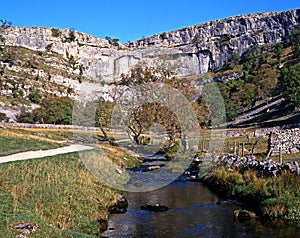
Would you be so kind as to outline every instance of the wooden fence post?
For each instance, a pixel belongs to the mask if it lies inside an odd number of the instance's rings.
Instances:
[[[244,157],[244,149],[245,143],[243,141],[242,146],[242,157]]]
[[[282,146],[280,146],[279,149],[279,163],[283,164],[282,163]]]
[[[236,152],[236,141],[234,144],[234,154],[238,154]]]

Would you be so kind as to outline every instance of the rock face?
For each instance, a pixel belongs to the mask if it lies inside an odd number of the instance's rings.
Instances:
[[[69,59],[71,54],[83,68],[83,75],[88,77],[97,82],[111,82],[120,78],[121,74],[128,72],[128,70],[139,62],[146,61],[149,65],[164,64],[174,70],[177,75],[184,76],[193,76],[206,73],[210,70],[216,70],[222,67],[225,63],[229,61],[235,52],[241,55],[247,51],[255,44],[263,45],[266,44],[275,44],[287,38],[291,32],[299,23],[300,10],[294,10],[277,13],[263,13],[232,17],[207,23],[184,28],[176,31],[159,34],[133,42],[124,45],[114,46],[106,40],[101,39],[85,34],[68,30],[57,30],[59,29],[9,27],[5,29],[5,34],[6,44],[25,47],[37,51],[43,51],[50,50],[58,53]]]

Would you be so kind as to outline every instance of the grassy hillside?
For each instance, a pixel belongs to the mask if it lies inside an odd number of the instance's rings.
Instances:
[[[31,224],[37,223],[39,227],[37,231],[27,236],[32,237],[95,237],[100,233],[100,227],[104,228],[108,214],[108,207],[114,203],[115,195],[120,192],[109,187],[100,181],[86,169],[85,165],[80,159],[78,153],[70,153],[46,158],[0,164],[0,229],[2,237],[13,237],[21,232],[17,232],[14,228],[17,224],[27,222]],[[0,138],[1,143],[4,143],[4,147],[1,146],[1,154],[11,154],[17,151],[51,148],[62,145],[54,142],[68,138],[70,139],[73,134],[69,131],[41,130],[1,129]],[[116,147],[107,144],[100,146],[109,160],[117,167],[121,162],[123,167],[133,167],[139,164],[139,160]],[[86,156],[94,156],[94,151],[84,152]],[[48,139],[50,135],[53,139]]]
[[[58,143],[62,141],[60,141],[50,138],[43,133],[24,130],[4,128],[0,128],[0,156],[3,156],[20,152],[35,150],[42,150],[58,148],[59,147],[64,146],[68,143]]]
[[[222,82],[218,84],[225,102],[227,117],[232,127],[241,126],[271,126],[297,123],[300,116],[297,109],[300,105],[299,91],[300,81],[300,50],[299,46],[300,38],[300,31],[295,29],[289,39],[274,46],[263,46],[255,45],[245,54],[240,57],[236,54],[226,66],[217,72],[212,72],[213,77],[220,78],[235,73],[242,76],[235,79]]]

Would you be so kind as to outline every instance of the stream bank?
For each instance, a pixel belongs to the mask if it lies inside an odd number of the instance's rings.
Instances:
[[[300,204],[299,200],[300,190],[300,181],[299,176],[300,172],[300,168],[297,162],[288,162],[284,164],[267,160],[264,161],[256,160],[252,157],[242,158],[236,155],[224,154],[214,159],[214,167],[202,180],[205,185],[225,198],[236,199],[243,202],[245,206],[256,213],[260,216],[268,219],[277,218],[293,221],[300,221]],[[199,176],[197,169],[201,168],[204,160],[195,158],[189,170],[193,172],[195,177]]]

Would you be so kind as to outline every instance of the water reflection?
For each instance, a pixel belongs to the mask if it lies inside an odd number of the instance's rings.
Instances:
[[[238,205],[232,202],[222,202],[221,205],[217,205],[218,197],[205,187],[198,183],[177,181],[161,189],[143,193],[129,193],[125,194],[129,201],[129,208],[127,213],[118,215],[112,215],[109,222],[109,230],[102,235],[109,237],[172,237],[176,238],[183,237],[212,237],[216,238],[221,237],[248,237],[260,237],[264,238],[275,237],[295,237],[300,227],[286,223],[253,221],[244,223],[234,222],[232,218],[232,213],[234,209],[238,208]],[[166,212],[155,212],[140,210],[140,206],[144,204],[153,204],[158,203],[168,206],[170,210]]]

